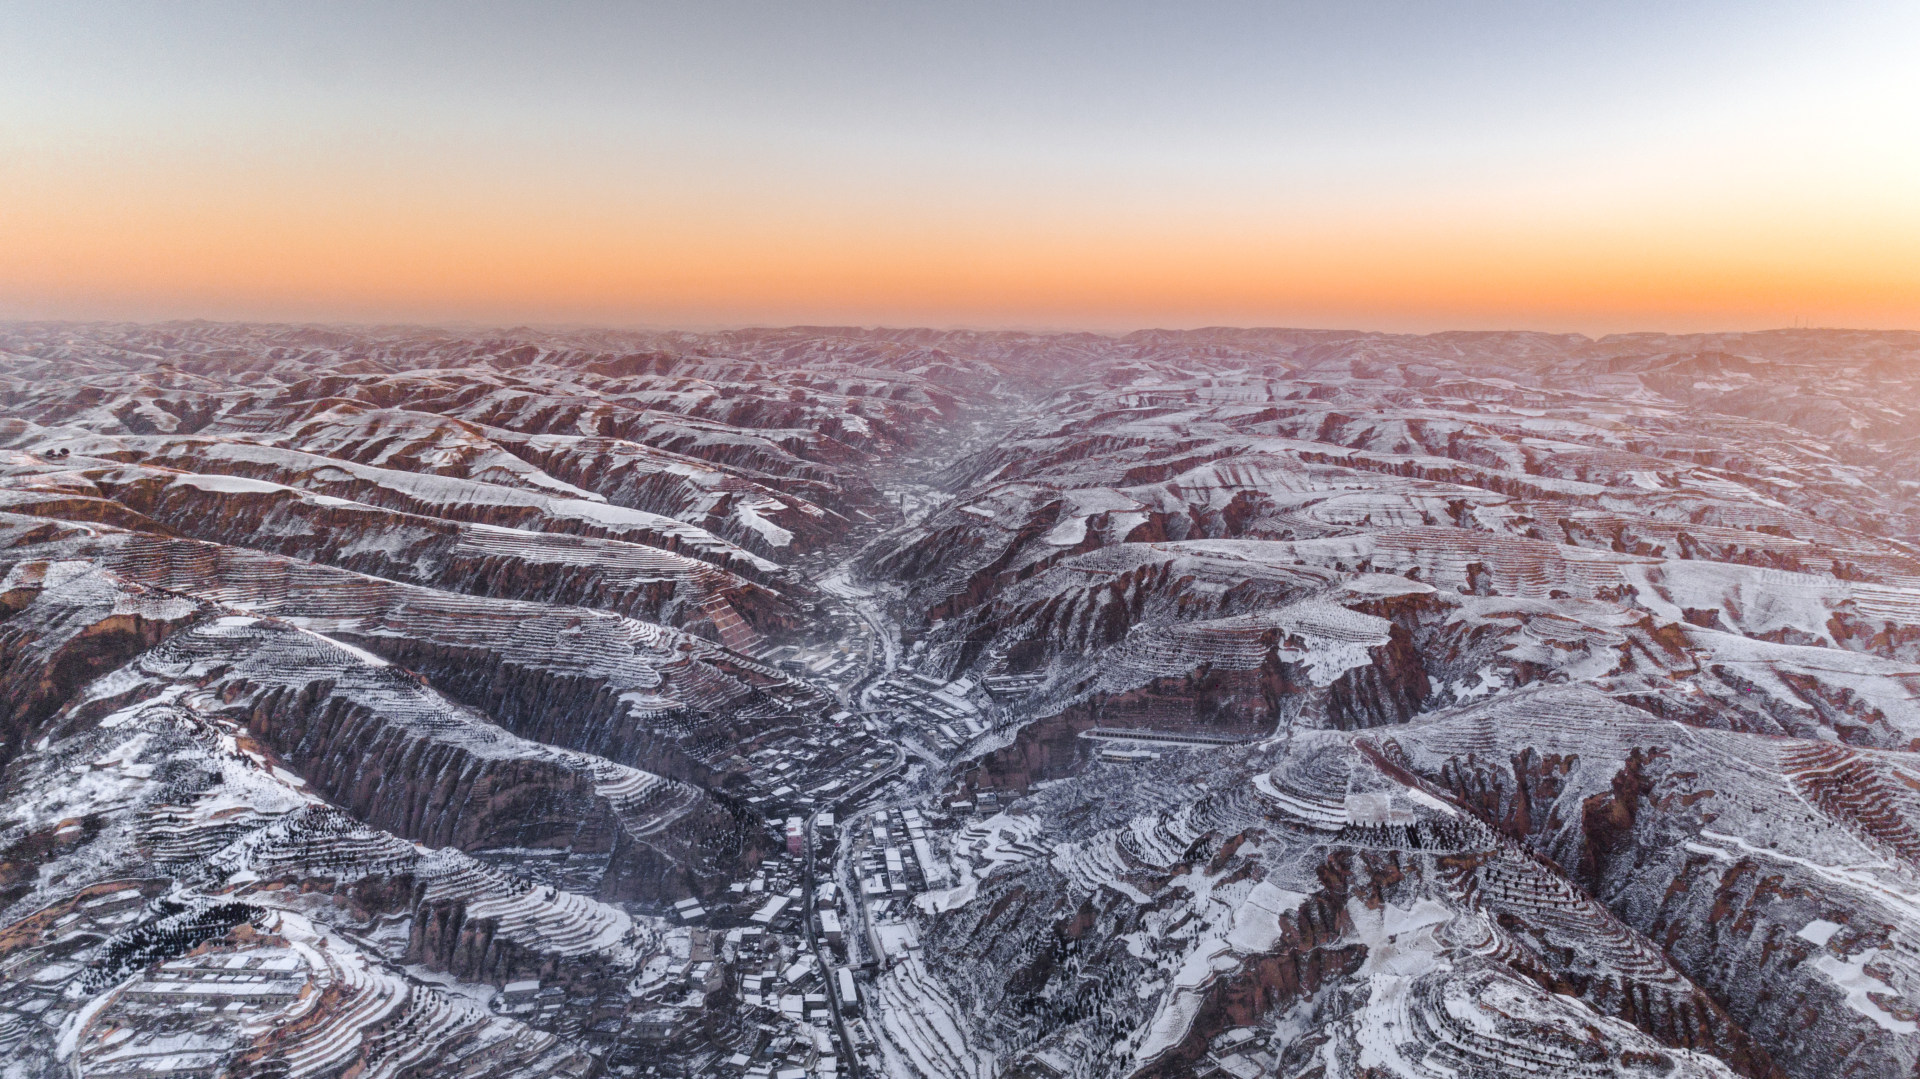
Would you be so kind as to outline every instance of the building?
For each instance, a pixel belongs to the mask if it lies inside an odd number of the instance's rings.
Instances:
[[[771,925],[775,918],[781,914],[791,900],[784,894],[772,896],[749,920],[756,925],[765,926]]]

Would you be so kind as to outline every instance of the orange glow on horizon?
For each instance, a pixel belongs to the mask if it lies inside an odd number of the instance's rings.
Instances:
[[[1920,243],[1893,241],[1862,223],[1747,231],[1734,222],[1616,224],[1551,218],[1517,229],[1468,212],[1451,213],[1446,224],[1353,214],[1302,224],[1281,220],[1106,230],[1096,222],[1024,221],[927,225],[881,214],[867,220],[742,222],[714,210],[689,219],[593,207],[571,219],[526,208],[435,207],[341,193],[331,206],[269,199],[167,203],[15,201],[0,211],[0,284],[23,316],[305,318],[635,323],[832,321],[1115,328],[1226,323],[1349,325],[1384,329],[1533,328],[1603,332],[1630,329],[1762,328],[1795,322],[1887,328],[1920,326]]]

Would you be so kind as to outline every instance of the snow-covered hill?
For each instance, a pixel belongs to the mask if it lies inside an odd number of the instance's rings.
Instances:
[[[727,1079],[1094,1077],[1894,1076],[1920,1074],[1920,334],[1832,332],[1614,337],[1217,329],[1104,336],[817,328],[707,333],[183,325],[0,325],[0,1076],[723,1076]]]

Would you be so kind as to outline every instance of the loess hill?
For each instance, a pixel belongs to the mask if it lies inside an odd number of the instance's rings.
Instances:
[[[1390,334],[1224,329],[1111,336],[819,328],[708,333],[0,324],[0,1077],[722,1076],[726,1079],[1355,1079],[1534,1076],[1920,1077],[1920,334],[1808,331],[1715,335]]]

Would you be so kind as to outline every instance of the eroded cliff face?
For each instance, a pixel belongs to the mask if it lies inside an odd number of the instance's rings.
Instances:
[[[1109,336],[902,330],[463,334],[198,325],[0,328],[0,1072],[278,1076],[761,1076],[796,1067],[814,1079],[1489,1079],[1511,1075],[1818,1078],[1920,1075],[1920,541],[1912,335],[1828,333],[1606,338],[1214,330]],[[840,816],[788,840],[787,817]]]

